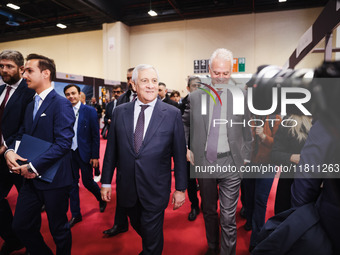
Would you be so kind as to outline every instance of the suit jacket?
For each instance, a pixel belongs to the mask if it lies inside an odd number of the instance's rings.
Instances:
[[[179,108],[179,107],[178,103],[170,99],[169,95],[167,94],[166,93],[165,100],[164,98],[163,102],[174,106],[178,108]]]
[[[1,126],[2,133],[7,146],[13,143],[21,125],[22,125],[26,108],[29,102],[31,102],[35,93],[34,90],[28,88],[25,80],[23,79],[7,103],[2,117]],[[0,88],[0,94],[5,90],[6,85],[2,85]]]
[[[183,115],[185,110],[187,106],[190,102],[189,94],[182,99],[182,103],[180,105],[179,103],[179,108],[181,111],[182,115]]]
[[[81,158],[84,162],[89,163],[91,159],[99,159],[99,149],[100,145],[99,128],[99,124],[97,118],[97,113],[94,108],[86,105],[80,104],[79,114],[77,132],[77,137],[78,147],[79,153]]]
[[[250,118],[250,113],[246,103],[246,95],[245,98],[245,103],[244,107],[245,113],[244,115],[233,115],[233,98],[231,92],[227,89],[227,114],[226,118],[229,124],[223,125],[219,128],[227,128],[227,133],[230,149],[235,166],[239,169],[244,164],[244,160],[251,160],[251,150],[252,138],[251,129],[247,124]],[[204,166],[205,164],[205,150],[208,132],[210,124],[209,121],[209,109],[207,115],[201,115],[201,95],[206,92],[201,90],[197,90],[190,94],[190,107],[187,108],[183,116],[183,121],[186,126],[185,131],[187,140],[190,133],[190,141],[191,143],[190,148],[194,154],[195,161],[195,165]],[[242,124],[238,125],[230,126],[231,121],[239,123],[245,121],[245,127]],[[210,103],[210,97],[207,97],[207,107]],[[244,90],[241,91],[245,94]]]
[[[116,108],[110,128],[103,166],[102,177],[101,182],[106,185],[111,183],[115,167],[117,167],[117,198],[121,207],[131,207],[135,205],[138,199],[146,210],[153,211],[157,211],[164,210],[168,205],[171,188],[171,157],[173,157],[175,166],[174,167],[177,190],[185,190],[187,186],[186,157],[186,150],[183,125],[180,111],[173,107],[163,103],[159,100],[157,100],[139,154],[136,154],[134,148],[134,110],[135,102],[124,104]]]
[[[326,178],[320,174],[315,169],[315,172],[309,171],[310,172],[298,171],[295,174],[295,179],[291,189],[292,201],[292,206],[302,206],[309,203],[318,201],[317,206],[321,222],[327,234],[331,240],[335,250],[334,254],[339,254],[340,250],[339,235],[338,231],[340,228],[340,180],[336,179]],[[340,162],[339,155],[339,147],[338,142],[326,129],[321,122],[317,121],[310,130],[309,135],[301,152],[299,165],[303,166],[308,165],[310,170],[314,165],[314,169],[325,164],[329,166],[339,166]],[[333,176],[339,175],[339,172],[333,173]],[[323,182],[323,188],[320,187]]]
[[[16,139],[14,140],[21,140],[22,134],[27,134],[52,143],[52,146],[42,155],[31,162],[32,164],[39,174],[42,174],[58,160],[62,158],[62,163],[56,174],[52,183],[48,183],[36,178],[32,180],[34,185],[38,189],[43,190],[54,189],[64,187],[72,184],[73,180],[73,176],[71,166],[71,154],[70,150],[72,143],[72,139],[74,135],[73,127],[75,120],[75,115],[71,103],[65,98],[59,95],[53,89],[42,103],[33,121],[33,117],[34,101],[28,104],[23,123]],[[9,147],[10,149],[14,149],[16,143],[12,143]]]
[[[115,100],[107,104],[105,111],[104,122],[107,126],[109,124],[108,121],[110,119],[112,119],[112,114],[114,107]]]
[[[118,101],[117,100],[117,104],[116,106],[126,103],[130,102],[130,97],[132,92],[130,89],[128,90],[124,93],[117,99]]]

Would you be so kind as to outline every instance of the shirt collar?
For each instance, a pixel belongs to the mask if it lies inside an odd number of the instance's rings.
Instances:
[[[16,88],[17,90],[17,88],[23,79],[22,77],[17,83],[11,85],[7,84],[6,85],[11,87],[11,88],[15,90]]]
[[[79,100],[78,102],[74,107],[73,105],[73,109],[78,110],[80,109],[81,103]]]
[[[46,89],[39,94],[40,97],[43,102],[44,100],[47,96],[53,89],[53,87],[50,87]],[[38,94],[36,93],[34,97]]]
[[[154,100],[149,103],[145,104],[151,106],[152,107],[154,107],[157,101],[157,96]],[[138,106],[142,105],[146,105],[140,101],[138,98],[138,96],[136,102]]]

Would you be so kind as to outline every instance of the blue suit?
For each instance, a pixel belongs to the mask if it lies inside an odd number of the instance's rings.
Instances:
[[[20,140],[23,134],[27,134],[41,139],[53,144],[43,155],[31,161],[32,165],[41,175],[58,160],[62,158],[62,162],[51,184],[36,178],[32,180],[25,180],[24,184],[19,194],[13,222],[13,229],[31,254],[53,254],[49,248],[45,243],[40,233],[41,216],[40,215],[41,206],[45,204],[46,212],[48,216],[50,230],[57,247],[57,254],[64,255],[70,254],[72,241],[66,213],[68,209],[68,195],[70,187],[73,182],[73,176],[71,166],[71,154],[70,150],[74,134],[73,127],[75,118],[71,103],[66,99],[62,97],[52,90],[41,104],[34,120],[33,119],[34,102],[28,104],[23,123],[16,140]],[[15,148],[13,144],[8,148]]]
[[[183,124],[180,110],[172,106],[157,100],[142,144],[138,155],[134,149],[134,112],[135,102],[126,103],[116,108],[110,128],[103,166],[102,177],[101,184],[110,184],[112,180],[114,170],[117,166],[117,198],[118,202],[122,207],[127,208],[131,224],[141,236],[143,241],[143,254],[161,254],[163,246],[163,230],[164,210],[168,205],[171,188],[171,157],[173,157],[177,190],[185,190],[187,186],[186,157],[186,149]]]
[[[26,108],[28,104],[33,98],[35,92],[27,87],[25,80],[22,80],[19,85],[6,104],[1,121],[1,132],[7,145],[13,143],[23,121]],[[0,155],[0,227],[0,235],[7,243],[17,243],[17,239],[12,229],[12,225],[13,217],[11,209],[6,198],[13,185],[15,185],[18,191],[19,191],[22,186],[23,179],[20,175],[10,173],[5,159],[3,155]],[[0,88],[0,96],[5,89],[6,85],[2,85]]]
[[[292,199],[292,205],[296,207],[304,205],[309,203],[318,201],[316,205],[320,216],[321,223],[332,243],[334,251],[334,254],[340,254],[339,232],[340,226],[340,196],[339,187],[340,183],[339,179],[326,179],[321,177],[317,178],[318,173],[314,173],[310,172],[297,172],[291,189]],[[312,165],[316,170],[318,165],[323,166],[334,166],[335,169],[340,164],[339,155],[339,141],[332,136],[320,121],[318,121],[312,126],[305,144],[302,150],[299,165],[303,166],[306,164],[311,168]],[[336,175],[339,175],[339,172],[332,172]],[[321,190],[321,183],[323,183],[323,187]]]
[[[100,189],[97,183],[93,179],[93,173],[92,166],[90,163],[90,159],[99,159],[99,146],[100,141],[99,132],[99,124],[97,118],[97,114],[96,110],[92,107],[80,104],[78,121],[77,132],[77,138],[78,148],[74,151],[72,151],[72,169],[75,177],[70,194],[70,208],[72,213],[72,217],[76,217],[81,215],[80,209],[79,190],[78,181],[79,183],[79,169],[81,169],[82,176],[82,180],[85,187],[93,194],[99,202],[101,199]]]

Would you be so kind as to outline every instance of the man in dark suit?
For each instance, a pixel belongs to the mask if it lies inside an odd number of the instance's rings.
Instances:
[[[247,162],[250,162],[252,137],[250,128],[247,124],[250,118],[250,113],[245,100],[240,107],[244,107],[244,114],[234,114],[233,97],[230,90],[235,90],[235,86],[227,83],[231,77],[233,56],[231,52],[225,49],[217,49],[212,55],[209,62],[209,72],[211,76],[211,85],[215,90],[221,100],[222,105],[216,96],[216,104],[207,96],[206,92],[202,90],[198,90],[190,94],[190,111],[185,111],[183,118],[187,133],[190,126],[190,154],[191,163],[195,166],[191,173],[191,177],[197,177],[199,182],[202,205],[202,210],[205,222],[206,234],[208,245],[208,249],[206,254],[219,254],[219,244],[221,244],[221,254],[234,255],[236,252],[236,220],[235,216],[239,193],[241,177],[237,170]],[[207,169],[218,166],[224,166],[228,169],[236,169],[236,171],[217,171],[213,173],[201,171],[201,172],[196,169]],[[202,112],[202,96],[206,96],[206,111],[204,115]],[[229,124],[219,125],[215,125],[215,119],[227,120]],[[218,217],[217,206],[218,198],[220,201],[220,221]],[[245,96],[245,91],[237,88],[238,96]],[[221,225],[221,242],[218,233]]]
[[[134,68],[129,68],[127,71],[127,83],[128,89],[125,93],[120,96],[117,102],[117,106],[121,104],[133,101],[137,96],[137,94],[135,86],[132,82],[132,75]]]
[[[163,231],[164,211],[168,204],[171,187],[171,157],[173,156],[175,167],[176,190],[173,194],[172,202],[175,210],[185,202],[185,190],[187,186],[186,161],[185,156],[186,150],[184,132],[180,110],[163,103],[157,99],[158,85],[158,72],[150,65],[139,65],[134,69],[132,80],[136,86],[138,97],[137,101],[122,105],[116,108],[111,125],[103,166],[101,194],[104,201],[111,201],[111,190],[110,186],[115,168],[117,167],[117,199],[121,206],[126,208],[132,226],[142,238],[143,248],[142,254],[161,254],[163,249]]]
[[[160,98],[163,102],[174,106],[178,108],[179,108],[179,107],[178,103],[170,99],[169,95],[167,93],[168,91],[166,87],[166,84],[162,82],[160,82],[159,85],[159,89],[158,94]]]
[[[15,173],[20,174],[25,178],[24,184],[19,193],[13,223],[13,228],[15,232],[28,251],[32,255],[46,255],[53,254],[50,248],[46,245],[40,232],[41,220],[41,208],[44,204],[49,223],[49,227],[57,248],[56,254],[61,255],[67,255],[71,254],[71,250],[72,238],[67,216],[69,194],[70,188],[73,182],[73,177],[71,165],[71,150],[72,138],[74,135],[73,127],[75,118],[71,103],[63,97],[57,94],[51,85],[51,81],[55,76],[56,70],[54,61],[46,57],[35,54],[29,54],[25,65],[23,77],[25,78],[29,88],[34,89],[36,93],[34,101],[28,104],[25,114],[23,124],[21,127],[18,136],[13,140],[21,140],[22,135],[26,134],[46,141],[52,143],[51,147],[44,153],[37,158],[29,162],[14,152],[15,143],[10,144],[5,155],[9,169]],[[41,180],[38,176],[42,175],[59,160],[61,161],[60,165],[51,183]],[[27,162],[19,166],[17,160]]]
[[[120,205],[117,200],[116,206],[114,224],[111,228],[104,231],[103,232],[106,236],[111,237],[115,236],[121,233],[127,232],[128,230],[129,222],[128,224],[127,212]],[[127,71],[127,79],[128,91],[121,95],[117,100],[116,107],[122,104],[123,104],[134,101],[137,97],[137,94],[136,90],[135,85],[132,81],[132,75],[134,68],[129,68]],[[111,116],[106,117],[108,118],[111,117],[110,124],[112,120],[112,118],[113,110],[111,110]],[[108,109],[108,114],[110,113],[110,109]],[[107,132],[110,132],[110,128],[109,131]]]
[[[199,202],[197,194],[197,182],[196,178],[190,178],[190,160],[191,159],[187,158],[187,166],[188,182],[188,186],[187,190],[189,199],[191,203],[191,210],[188,216],[188,220],[190,221],[194,221],[197,217],[197,216],[200,212],[199,206]],[[198,82],[201,82],[200,78],[196,76],[192,76],[188,78],[187,88],[188,92],[189,92],[187,96],[183,98],[182,102],[179,106],[182,114],[183,116],[185,109],[189,108],[190,102],[190,93],[194,92],[200,86]],[[186,137],[187,141],[188,149],[189,152],[190,146],[190,138]]]
[[[6,84],[0,86],[0,138],[1,142],[0,147],[0,226],[0,235],[4,240],[5,242],[0,251],[0,254],[9,254],[15,250],[21,249],[23,246],[14,233],[12,227],[13,216],[10,207],[6,198],[13,185],[17,187],[18,193],[22,185],[23,177],[9,172],[5,159],[3,155],[6,149],[6,145],[11,144],[14,140],[21,125],[23,120],[25,111],[28,104],[33,98],[34,90],[28,89],[26,82],[22,78],[22,74],[24,66],[24,59],[21,53],[17,51],[5,50],[0,55],[0,74],[3,80]]]
[[[70,84],[64,87],[64,93],[66,97],[71,103],[76,117],[76,121],[74,125],[74,129],[75,135],[72,141],[72,168],[75,177],[70,194],[70,207],[72,215],[70,222],[70,227],[79,222],[82,221],[82,217],[80,209],[79,188],[79,169],[81,169],[81,173],[83,184],[95,197],[99,202],[100,212],[104,212],[106,207],[106,202],[101,199],[100,189],[97,183],[93,179],[93,173],[92,168],[98,167],[100,141],[99,134],[99,124],[98,124],[96,111],[92,107],[84,105],[80,102],[80,88],[74,84]]]
[[[113,89],[112,91],[114,98],[111,102],[107,104],[105,112],[104,121],[104,122],[106,125],[110,125],[112,117],[113,111],[117,105],[118,98],[120,97],[123,92],[121,85],[116,85]]]

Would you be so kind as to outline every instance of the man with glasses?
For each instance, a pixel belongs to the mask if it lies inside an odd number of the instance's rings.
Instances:
[[[121,85],[117,85],[113,88],[112,92],[114,100],[107,104],[105,112],[104,121],[105,125],[110,125],[112,117],[113,110],[114,110],[117,105],[118,98],[120,97],[123,92]]]

